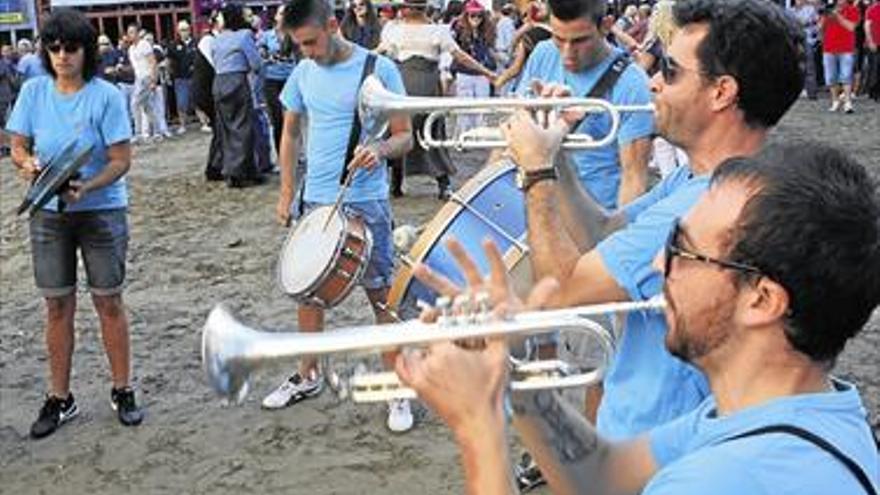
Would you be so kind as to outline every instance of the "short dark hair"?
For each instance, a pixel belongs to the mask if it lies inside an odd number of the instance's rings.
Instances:
[[[282,26],[287,29],[297,29],[308,24],[320,25],[322,26],[335,15],[327,0],[292,0],[285,4]]]
[[[803,87],[805,75],[804,66],[803,33],[796,21],[775,3],[764,0],[679,0],[672,9],[675,20],[679,27],[697,23],[708,23],[709,30],[696,52],[703,73],[712,78],[727,74],[735,78],[739,87],[737,105],[744,113],[746,125],[767,128],[774,126],[797,99]]]
[[[865,324],[880,301],[880,207],[876,185],[862,166],[841,151],[815,142],[770,146],[754,158],[730,160],[715,171],[712,184],[740,180],[755,186],[758,190],[748,201],[732,232],[728,259],[756,267],[785,288],[789,297],[789,312],[785,320],[785,334],[792,347],[816,361],[832,365],[848,339],[856,335]]]
[[[241,5],[233,3],[228,3],[222,7],[221,12],[223,19],[223,25],[225,30],[235,31],[243,29],[249,29],[250,27],[244,17],[243,7]]]
[[[55,42],[72,42],[81,44],[84,56],[82,73],[84,81],[89,81],[97,74],[98,68],[97,45],[97,32],[85,15],[76,10],[68,8],[54,9],[45,21],[40,31],[41,46],[40,57],[44,67],[53,78],[58,77],[51,63],[47,46]]]
[[[606,4],[604,0],[549,0],[548,4],[551,15],[562,21],[571,21],[580,18],[586,18],[592,20],[597,27],[601,27],[603,19],[606,13]]]

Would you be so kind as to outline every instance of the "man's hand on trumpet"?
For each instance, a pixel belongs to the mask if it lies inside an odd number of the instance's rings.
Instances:
[[[424,350],[406,352],[397,358],[396,371],[401,380],[416,391],[421,399],[445,421],[461,443],[476,441],[490,428],[505,429],[502,403],[508,380],[509,361],[507,344],[504,338],[486,339],[485,345],[464,347],[448,342],[435,344]],[[552,279],[544,279],[530,294],[528,304],[523,304],[514,293],[500,251],[492,241],[484,241],[484,248],[490,267],[489,277],[482,277],[476,264],[457,241],[449,240],[447,246],[457,262],[468,285],[463,289],[421,263],[414,268],[414,274],[421,281],[442,295],[451,298],[474,298],[481,293],[488,294],[493,314],[499,318],[526,309],[539,309],[558,286]],[[423,314],[423,320],[432,321],[438,316],[436,310],[428,309]]]

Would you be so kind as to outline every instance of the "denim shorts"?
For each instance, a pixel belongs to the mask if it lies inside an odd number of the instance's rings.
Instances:
[[[91,293],[100,296],[120,294],[124,283],[127,247],[129,238],[126,209],[116,209],[61,213],[42,210],[32,216],[29,224],[35,280],[44,297],[61,297],[75,293],[77,282],[77,251],[81,252]]]
[[[849,85],[853,83],[854,55],[851,53],[837,54],[823,53],[824,74],[826,85],[840,84]]]
[[[360,285],[369,290],[386,288],[391,286],[393,274],[394,251],[392,233],[392,212],[389,200],[370,200],[344,203],[343,208],[348,215],[360,217],[365,223],[372,235],[373,242],[369,264],[366,268]],[[303,215],[322,204],[303,201]],[[294,217],[300,216],[294,213]]]

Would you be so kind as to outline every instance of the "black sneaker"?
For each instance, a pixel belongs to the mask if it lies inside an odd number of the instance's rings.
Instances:
[[[524,453],[519,462],[514,467],[514,473],[520,493],[525,493],[545,484],[546,481],[537,465],[528,453]]]
[[[36,439],[44,438],[54,432],[59,426],[72,419],[79,413],[78,408],[74,400],[73,394],[69,394],[65,400],[48,394],[45,401],[41,408],[37,419],[32,425],[30,431],[31,438]]]
[[[111,391],[111,408],[116,411],[120,422],[126,426],[137,426],[143,421],[143,412],[136,404],[134,391],[128,387],[120,389],[113,388]]]

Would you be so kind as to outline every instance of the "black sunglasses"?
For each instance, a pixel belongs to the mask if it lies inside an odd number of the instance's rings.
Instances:
[[[678,240],[681,232],[680,223],[680,219],[676,219],[673,224],[666,241],[664,251],[664,278],[668,278],[671,270],[672,260],[675,256],[681,257],[687,259],[715,265],[722,268],[763,276],[765,274],[759,269],[749,265],[735,262],[722,260],[692,252],[685,249],[678,245]]]
[[[659,69],[663,79],[666,84],[673,84],[682,71],[692,71],[700,73],[702,72],[697,69],[691,69],[680,65],[671,58],[665,54],[659,55]]]
[[[62,49],[69,54],[73,54],[79,51],[83,47],[82,43],[74,41],[67,41],[63,42],[54,42],[46,45],[46,49],[50,52],[54,54],[58,54]]]

